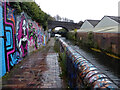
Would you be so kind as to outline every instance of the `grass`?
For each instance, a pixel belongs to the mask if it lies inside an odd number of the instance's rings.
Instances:
[[[67,74],[66,61],[66,54],[64,50],[64,52],[60,52],[60,46],[58,41],[56,41],[54,47],[55,52],[59,53],[59,56],[58,61],[60,66],[62,70],[61,74],[58,76],[60,77],[64,80],[66,87],[69,88]]]
[[[60,57],[58,58],[62,59],[60,61],[60,65],[62,68],[62,72],[61,77],[67,76],[66,63],[66,53],[64,52],[62,53],[60,53]]]
[[[61,74],[58,76],[60,77],[64,80],[67,88],[69,88],[68,80],[67,75],[67,71],[66,60],[67,62],[66,57],[66,53],[64,51],[63,53],[59,53],[59,64],[62,70]]]

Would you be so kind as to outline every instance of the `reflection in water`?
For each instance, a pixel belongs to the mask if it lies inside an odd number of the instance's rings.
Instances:
[[[120,78],[120,74],[119,76],[120,72],[120,69],[119,71],[120,65],[120,60],[118,59],[116,59],[106,55],[107,54],[102,53],[98,53],[98,52],[87,49],[83,48],[81,49],[85,51],[85,53],[89,53],[86,55],[89,55],[95,58],[93,59],[98,62],[100,64],[107,68],[110,72],[112,72],[117,76]],[[90,58],[89,57],[89,59],[90,59]]]

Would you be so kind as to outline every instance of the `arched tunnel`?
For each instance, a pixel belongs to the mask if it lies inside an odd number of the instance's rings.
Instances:
[[[56,33],[57,34],[58,34],[62,36],[62,37],[66,37],[67,32],[69,32],[69,31],[66,27],[60,26],[56,26],[52,28],[51,31],[51,36],[54,37]],[[56,30],[56,28],[59,28],[59,30]]]

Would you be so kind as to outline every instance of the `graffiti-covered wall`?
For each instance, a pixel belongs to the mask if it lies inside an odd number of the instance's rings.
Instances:
[[[39,48],[42,44],[42,38],[41,33],[41,29],[36,22],[35,22],[30,19],[28,21],[28,35],[29,33],[28,37],[28,41],[29,45],[28,43],[29,47],[29,52],[31,52]]]
[[[20,54],[16,46],[16,40],[15,42],[16,34],[15,30],[16,32],[15,27],[15,18],[13,13],[14,11],[15,10],[11,8],[8,4],[4,3],[4,25],[5,39],[6,40],[5,43],[5,53],[6,67],[6,71],[10,71],[10,70],[14,65],[18,63],[20,59],[19,54]]]
[[[12,69],[14,65],[19,63],[19,61],[20,61],[31,52],[36,50],[45,45],[46,45],[46,39],[48,34],[45,35],[44,31],[40,25],[39,26],[37,22],[31,20],[29,16],[29,19],[26,13],[22,12],[21,15],[14,15],[14,11],[16,11],[10,7],[9,3],[4,3],[0,2],[0,77],[4,76],[6,72],[8,72]]]
[[[20,52],[20,56],[23,57],[25,57],[28,53],[28,23],[26,18],[24,14],[22,13],[21,15],[16,17],[16,41],[17,47]]]
[[[5,55],[5,36],[3,22],[3,11],[2,2],[0,2],[0,77],[4,75],[6,72],[6,68]]]

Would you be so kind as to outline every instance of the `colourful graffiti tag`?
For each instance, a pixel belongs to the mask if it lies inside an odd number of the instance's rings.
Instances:
[[[28,53],[28,38],[27,34],[28,36],[28,31],[27,24],[24,14],[21,16],[21,19],[19,24],[18,37],[17,35],[18,40],[18,44],[19,50],[21,53],[22,57],[25,57]]]
[[[37,40],[36,31],[32,23],[30,23],[29,26],[29,38],[30,42],[32,39],[34,44],[35,49],[37,49]]]
[[[37,31],[37,46],[40,47],[41,47],[41,41],[42,43],[41,38],[41,28],[39,26],[39,29]]]
[[[0,51],[3,51],[1,52],[0,53],[0,77],[4,76],[6,72],[10,71],[11,69],[14,65],[20,63],[18,62],[22,60],[23,56],[24,57],[30,52],[37,49],[37,48],[41,47],[41,45],[45,44],[45,38],[44,31],[42,31],[40,26],[34,21],[30,20],[29,25],[28,27],[28,20],[27,16],[24,12],[19,15],[15,16],[17,17],[15,19],[14,12],[15,10],[11,8],[9,3],[7,2],[3,2],[5,3],[0,2],[0,34]],[[33,50],[30,51],[30,48],[33,47]]]
[[[4,4],[4,16],[5,30],[5,35],[6,39],[5,46],[6,53],[7,61],[6,60],[7,68],[6,67],[7,71],[10,71],[10,67],[11,68],[18,62],[19,58],[20,57],[16,57],[15,54],[17,51],[15,50],[17,50],[15,46],[16,46],[15,43],[15,37],[16,39],[15,34],[15,18],[13,12],[15,11],[11,8],[10,7],[10,6],[5,3]]]
[[[4,74],[5,76],[6,71],[6,67],[5,56],[5,45],[4,47],[5,43],[5,36],[3,24],[3,11],[2,2],[0,2],[0,76],[1,78]]]

